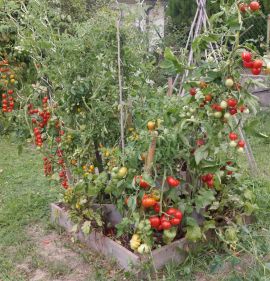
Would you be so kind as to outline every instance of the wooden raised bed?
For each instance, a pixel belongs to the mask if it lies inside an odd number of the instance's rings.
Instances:
[[[172,261],[180,263],[185,259],[186,255],[184,248],[187,243],[185,239],[182,239],[174,242],[169,245],[156,249],[152,251],[152,255],[142,255],[136,254],[127,249],[115,241],[106,236],[101,233],[96,231],[92,231],[89,235],[84,235],[80,229],[77,233],[73,233],[76,238],[83,243],[86,244],[89,248],[105,255],[107,258],[116,260],[118,262],[119,266],[126,270],[131,270],[133,266],[139,266],[143,264],[148,261],[152,262],[154,267],[157,269],[161,268],[169,262]],[[72,229],[74,225],[71,221],[68,215],[68,212],[63,209],[56,204],[51,204],[51,219],[52,223],[56,224],[64,228],[67,232],[72,233]],[[110,211],[108,211],[108,219],[113,218],[117,218],[114,212],[116,208],[112,205],[107,205]],[[113,225],[116,221],[112,222]]]

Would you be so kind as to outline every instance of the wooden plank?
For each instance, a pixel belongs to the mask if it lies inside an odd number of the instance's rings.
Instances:
[[[114,258],[119,264],[122,268],[127,270],[131,268],[131,265],[138,265],[140,262],[140,258],[132,252],[113,240],[96,231],[91,232],[89,235],[85,236],[82,231],[77,232],[73,234],[78,240],[86,244],[89,248],[101,253],[109,258]],[[57,224],[66,229],[67,232],[71,233],[72,231],[73,224],[65,211],[55,204],[51,204],[51,218],[52,222]],[[108,206],[113,209],[114,206]]]
[[[153,262],[156,269],[160,269],[161,268],[168,263],[172,261],[175,262],[180,263],[184,261],[186,257],[186,253],[183,249],[185,245],[187,243],[186,239],[182,239],[174,242],[168,245],[162,247],[153,251],[152,254],[153,258]]]
[[[130,270],[132,267],[132,265],[142,265],[147,261],[152,260],[156,269],[161,268],[169,262],[172,261],[180,263],[185,259],[186,253],[182,250],[187,242],[185,239],[178,240],[168,245],[152,251],[152,257],[148,255],[140,255],[135,254],[124,247],[115,241],[105,236],[101,233],[96,231],[91,232],[89,235],[84,235],[81,230],[76,233],[72,233],[78,240],[86,244],[89,248],[98,252],[102,254],[111,259],[115,259],[121,267],[126,270]],[[67,232],[71,233],[74,225],[71,221],[69,217],[67,212],[56,204],[51,204],[51,221],[57,224],[66,229]],[[113,210],[115,207],[109,204],[107,207]]]

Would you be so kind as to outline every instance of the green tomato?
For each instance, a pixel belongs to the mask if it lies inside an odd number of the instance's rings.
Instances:
[[[118,172],[117,174],[118,178],[125,178],[128,172],[128,169],[125,167],[121,167]]]
[[[221,118],[222,117],[222,113],[220,112],[215,112],[214,115],[215,118]]]
[[[233,141],[232,141],[229,143],[230,147],[236,147],[237,146],[237,142]]]
[[[163,235],[163,240],[165,244],[169,244],[175,239],[177,232],[176,228],[171,228],[167,230],[164,230]]]
[[[149,245],[145,244],[141,244],[138,248],[137,250],[139,254],[145,254],[150,253],[151,249],[151,247]]]

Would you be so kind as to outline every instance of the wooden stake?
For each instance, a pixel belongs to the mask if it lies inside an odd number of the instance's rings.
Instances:
[[[152,138],[151,144],[150,144],[146,160],[145,168],[144,169],[147,174],[151,175],[151,169],[153,164],[154,158],[156,147],[156,145],[158,134],[155,130],[152,134],[153,137]]]
[[[117,36],[118,54],[118,71],[119,89],[119,96],[120,114],[120,121],[121,139],[121,147],[123,154],[124,152],[125,147],[124,132],[124,117],[123,98],[123,93],[122,80],[121,61],[121,51],[120,32],[120,25],[122,17],[122,11],[120,11],[119,18],[117,21],[116,25],[117,31]]]
[[[172,78],[168,78],[168,89],[167,96],[170,97],[172,96],[173,92],[173,79]]]

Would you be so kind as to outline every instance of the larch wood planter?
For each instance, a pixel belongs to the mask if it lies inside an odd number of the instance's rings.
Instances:
[[[118,262],[119,266],[126,270],[131,270],[135,266],[139,266],[144,264],[149,261],[151,261],[156,269],[159,269],[171,261],[177,262],[181,262],[185,259],[186,255],[184,248],[187,243],[185,239],[178,240],[168,245],[152,251],[152,255],[140,255],[132,252],[113,240],[99,232],[93,230],[89,235],[84,235],[80,229],[78,232],[73,234],[78,240],[85,244],[90,248],[104,255],[110,259],[116,260]],[[51,222],[64,228],[68,233],[72,233],[72,229],[74,225],[71,221],[68,215],[68,212],[56,204],[51,204]],[[108,213],[108,219],[113,218],[112,225],[116,224],[119,217],[114,211],[116,211],[114,205],[105,205],[112,211]]]

